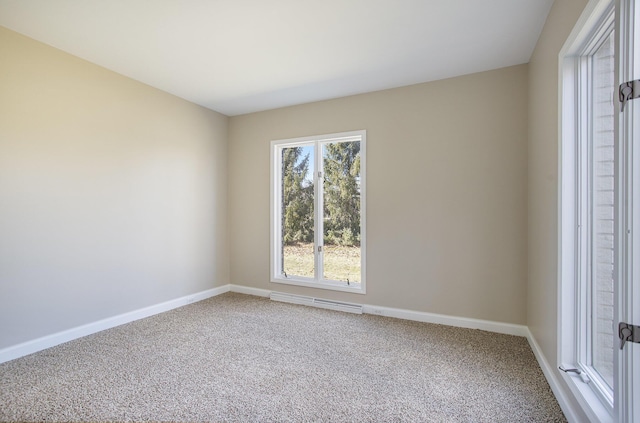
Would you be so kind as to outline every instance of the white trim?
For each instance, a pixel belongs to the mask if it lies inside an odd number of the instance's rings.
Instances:
[[[574,46],[581,40],[585,39],[590,32],[587,28],[595,26],[600,21],[602,16],[610,6],[610,0],[590,0],[588,4],[587,4],[559,53],[559,58],[562,58],[566,56],[577,54],[579,50]],[[562,83],[562,74],[560,71],[560,77],[559,82]],[[560,96],[559,101],[560,107],[562,104],[562,99]],[[560,69],[562,69],[562,63],[559,63]]]
[[[561,372],[560,376],[566,383],[570,391],[582,410],[587,416],[592,423],[609,423],[613,422],[612,410],[608,407],[606,407],[603,400],[591,386],[594,382],[584,383],[577,375]],[[572,367],[567,364],[562,367]]]
[[[427,323],[438,324],[464,328],[477,329],[497,333],[519,336],[526,336],[527,330],[527,326],[514,324],[493,321],[431,313],[404,309],[394,308],[365,304],[363,307],[363,313],[368,314],[403,319]]]
[[[222,294],[230,290],[230,285],[224,285],[215,288],[164,302],[83,325],[9,347],[0,350],[0,363],[6,362],[15,359],[70,341],[108,329],[112,328],[137,320],[152,316],[199,301]]]
[[[228,292],[232,292],[262,297],[270,297],[271,293],[284,294],[268,290],[234,284],[227,284],[215,288],[175,299],[94,322],[12,346],[0,350],[0,363],[15,359],[79,338],[137,320],[161,313]],[[483,330],[491,332],[520,336],[527,336],[528,330],[526,326],[492,321],[446,315],[373,305],[349,303],[351,305],[362,306],[363,313],[428,323]],[[317,298],[320,302],[328,300]]]
[[[521,325],[487,320],[439,314],[412,310],[357,303],[343,303],[352,306],[361,306],[363,314],[368,314],[414,321],[426,323],[438,324],[456,327],[475,329],[504,334],[517,336],[528,337],[529,331],[525,325]],[[323,302],[331,300],[315,297],[309,297],[273,291],[268,295],[259,295],[262,296],[269,296],[278,301],[304,305],[312,305],[310,300],[314,299]],[[286,300],[291,298],[296,299],[300,299],[300,301]],[[236,290],[232,287],[232,292],[242,292]],[[264,290],[256,290],[259,292],[269,292]],[[235,288],[240,286],[232,285]]]
[[[640,121],[640,108],[637,100],[627,102],[624,112],[620,112],[620,104],[616,100],[617,153],[618,165],[616,169],[617,195],[620,206],[618,214],[618,244],[617,267],[618,291],[616,295],[616,317],[618,321],[640,325],[640,292],[638,282],[638,275],[640,267],[640,233],[637,229],[640,225],[640,187],[638,176],[640,169],[640,129],[637,125]],[[617,47],[618,63],[616,85],[640,78],[640,48],[638,42],[640,35],[640,8],[636,0],[617,0],[616,4],[617,10]],[[640,422],[640,405],[637,399],[640,393],[640,345],[628,344],[621,350],[616,347],[615,380],[617,397],[615,403],[615,413],[616,421],[627,422]]]
[[[343,304],[347,304],[351,306],[362,306],[362,313],[427,323],[440,324],[450,326],[482,330],[491,332],[524,337],[529,337],[529,330],[525,325],[521,325],[487,320],[439,314],[405,309],[385,307],[376,305],[341,302]],[[231,292],[235,292],[264,297],[276,297],[279,301],[283,301],[282,298],[299,298],[304,300],[300,302],[290,301],[284,301],[284,302],[306,305],[310,305],[310,301],[304,302],[305,299],[315,299],[321,302],[325,302],[332,301],[323,298],[303,296],[281,292],[254,288],[238,285],[231,285]]]
[[[230,292],[240,293],[243,294],[256,296],[263,297],[269,297],[273,291],[268,290],[250,287],[239,285],[232,284],[227,286],[231,287],[230,288]]]
[[[275,277],[270,281],[274,283],[306,287],[317,289],[323,289],[346,292],[357,294],[366,294],[363,287],[346,286],[342,284],[330,282],[314,282],[310,279],[306,280],[302,278],[294,277],[287,278]],[[361,275],[363,273],[361,267]],[[361,286],[361,283],[357,284]]]
[[[450,326],[482,330],[491,332],[524,337],[529,337],[530,333],[527,327],[523,325],[471,318],[447,315],[404,309],[386,307],[375,305],[341,302],[353,306],[362,306],[362,313],[427,323],[440,324]],[[291,298],[314,299],[322,302],[330,300],[318,297],[310,297],[249,287],[240,285],[230,285],[230,291],[234,292],[263,297],[269,297],[274,296],[280,301],[305,305],[310,305],[305,302],[285,301],[280,298]]]

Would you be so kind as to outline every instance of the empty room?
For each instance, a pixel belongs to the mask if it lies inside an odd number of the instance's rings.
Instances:
[[[640,230],[640,103],[640,6],[633,0],[328,0],[317,2],[287,0],[0,0],[0,421],[335,422],[640,422]]]

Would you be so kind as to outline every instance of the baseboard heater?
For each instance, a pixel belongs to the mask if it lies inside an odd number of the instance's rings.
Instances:
[[[295,304],[311,306],[321,308],[358,314],[363,314],[363,306],[359,304],[355,304],[322,299],[312,297],[289,294],[283,293],[273,292],[269,295],[271,300]]]

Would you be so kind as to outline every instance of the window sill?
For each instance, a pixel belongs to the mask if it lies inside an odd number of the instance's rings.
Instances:
[[[364,283],[353,283],[351,287],[343,283],[321,282],[313,282],[308,280],[292,278],[272,278],[270,282],[275,283],[299,286],[321,289],[339,291],[360,294],[366,294]]]
[[[609,405],[605,405],[604,400],[597,394],[592,386],[593,382],[589,383],[584,383],[578,375],[570,375],[560,371],[562,377],[569,387],[582,409],[588,417],[591,422],[596,423],[613,423],[613,408]]]

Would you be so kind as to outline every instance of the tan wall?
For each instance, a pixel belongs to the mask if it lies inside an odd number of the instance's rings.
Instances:
[[[522,65],[463,77],[229,118],[229,204],[231,259],[231,278],[234,283],[265,289],[392,307],[520,324],[526,323],[526,216],[527,65]],[[361,295],[276,284],[269,282],[269,147],[272,140],[361,129],[367,130],[367,295]]]
[[[229,277],[226,226],[226,167],[228,118],[89,63],[0,27],[0,348],[228,283]]]
[[[527,323],[552,368],[557,365],[557,351],[558,317],[557,313],[558,215],[558,55],[577,20],[587,4],[587,0],[557,0],[551,10],[529,65],[529,137],[528,160],[528,201],[529,205],[527,317]],[[578,421],[587,421],[585,415]]]

